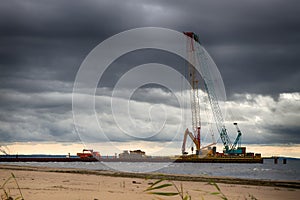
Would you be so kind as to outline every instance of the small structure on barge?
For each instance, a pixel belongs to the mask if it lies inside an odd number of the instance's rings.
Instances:
[[[120,159],[142,159],[147,158],[146,153],[144,151],[140,150],[134,150],[132,151],[124,150],[123,153],[120,153],[119,156]]]

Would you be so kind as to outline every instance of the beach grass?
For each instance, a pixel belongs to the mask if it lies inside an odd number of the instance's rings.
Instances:
[[[143,191],[149,194],[161,196],[179,196],[179,199],[184,200],[191,200],[192,198],[192,196],[188,193],[189,192],[184,190],[183,185],[181,182],[178,187],[178,185],[177,185],[172,181],[164,179],[160,179],[155,182],[151,184],[148,188]],[[210,192],[202,190],[197,190],[207,194],[216,196],[224,200],[228,200],[228,199],[224,193],[221,190],[217,183],[213,182],[209,182],[208,184],[213,186],[216,190],[215,192]],[[160,190],[168,188],[171,187],[175,188],[176,192],[166,191],[162,191]],[[249,194],[249,197],[254,200],[256,199],[254,196]],[[201,199],[204,199],[205,198],[201,195],[200,194]]]
[[[11,173],[11,176],[7,178],[1,186],[0,189],[1,189],[3,193],[1,195],[1,199],[4,200],[24,200],[24,198],[21,190],[15,175],[13,174],[15,173]],[[12,182],[13,180],[13,185],[14,183],[17,188],[18,192],[19,193],[15,195],[10,193],[12,188],[8,187],[8,184]]]

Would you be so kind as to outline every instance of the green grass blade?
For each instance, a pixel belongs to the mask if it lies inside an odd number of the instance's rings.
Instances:
[[[2,191],[3,189],[4,195],[8,200],[9,197],[9,193],[8,195],[9,191],[8,192],[6,188],[5,190],[5,185],[12,179],[11,175],[9,178],[5,180],[5,181],[1,187]]]
[[[2,188],[4,192],[4,196],[8,199],[9,197],[8,193],[5,188]],[[2,196],[1,197],[2,199]]]
[[[214,186],[215,186],[216,189],[220,192],[221,191],[218,185],[214,182],[210,183]]]
[[[151,185],[150,187],[152,187],[165,180],[163,179],[159,179],[161,180],[158,180]]]
[[[145,191],[149,191],[163,188],[168,187],[173,185],[171,184],[164,184],[154,187],[150,187],[145,190]]]
[[[22,199],[24,199],[23,195],[18,183],[14,174],[12,172],[11,174],[16,184]]]
[[[7,179],[6,180],[1,187],[2,188],[4,188],[6,184],[11,180],[9,179],[12,179],[14,177],[10,177]]]
[[[209,194],[216,195],[221,194],[218,192],[213,192]]]
[[[172,182],[173,187],[174,186],[178,193],[181,199],[183,199],[183,190],[182,193],[174,182]],[[182,184],[181,185],[182,187]]]
[[[181,193],[183,196],[183,187],[182,183],[180,185],[181,189]]]
[[[168,192],[149,192],[149,194],[159,195],[164,196],[175,196],[179,194],[180,193]]]

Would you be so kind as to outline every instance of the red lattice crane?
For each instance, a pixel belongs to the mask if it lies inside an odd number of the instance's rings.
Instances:
[[[187,43],[186,49],[187,47],[188,62],[189,60],[188,67],[188,79],[191,87],[190,94],[191,101],[192,121],[192,130],[194,134],[193,134],[187,129],[186,129],[183,142],[182,149],[182,154],[186,154],[185,150],[187,135],[189,135],[196,147],[196,154],[199,155],[200,153],[201,140],[200,139],[201,123],[200,110],[199,89],[199,80],[197,76],[197,71],[194,66],[196,66],[196,60],[195,47],[194,42],[198,42],[198,36],[192,32],[184,32],[184,33],[187,37]]]

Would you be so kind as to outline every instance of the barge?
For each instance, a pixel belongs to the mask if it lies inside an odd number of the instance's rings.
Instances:
[[[219,158],[215,157],[209,158],[190,158],[188,159],[184,158],[162,157],[157,157],[137,158],[114,158],[116,157],[111,158],[103,157],[99,158],[91,157],[80,158],[79,156],[69,156],[71,157],[63,156],[65,157],[59,156],[28,156],[24,155],[20,156],[15,156],[9,155],[11,156],[0,156],[0,163],[3,162],[164,162],[187,163],[263,163],[263,158]]]

